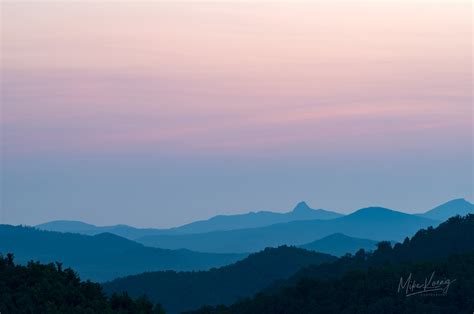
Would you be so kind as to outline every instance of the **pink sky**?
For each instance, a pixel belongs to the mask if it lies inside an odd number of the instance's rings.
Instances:
[[[351,135],[370,136],[375,132],[396,132],[402,138],[418,130],[432,129],[433,134],[449,132],[454,135],[470,129],[471,26],[469,4],[415,2],[367,3],[236,3],[232,4],[170,3],[8,3],[4,4],[3,40],[4,122],[14,130],[10,147],[13,153],[25,150],[84,151],[111,151],[155,145],[181,151],[186,149],[238,153],[298,142],[302,145],[322,141],[328,137],[344,146],[354,142]]]
[[[454,197],[472,197],[472,5],[470,1],[327,1],[279,3],[250,1],[226,2],[42,1],[2,1],[1,48],[3,154],[6,172],[4,208],[8,208],[13,222],[40,222],[61,217],[100,222],[101,212],[95,213],[90,208],[117,208],[116,223],[127,221],[127,210],[137,212],[133,222],[145,226],[158,208],[177,211],[173,215],[157,211],[166,226],[223,212],[224,204],[231,213],[257,209],[287,209],[302,199],[323,207],[346,210],[376,203],[411,210],[413,205],[425,208]],[[141,156],[148,156],[140,177],[133,170]],[[120,187],[111,178],[125,168]],[[152,190],[144,178],[152,178],[162,191]],[[102,163],[98,160],[120,160],[118,168]],[[53,173],[45,173],[45,164],[60,165]],[[27,214],[33,205],[38,211],[35,217]],[[173,194],[188,196],[178,202]],[[74,157],[85,162],[75,166]],[[176,188],[167,184],[177,179]],[[60,190],[64,198],[56,198]]]

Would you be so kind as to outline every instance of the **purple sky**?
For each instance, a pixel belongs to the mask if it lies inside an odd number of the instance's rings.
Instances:
[[[455,197],[473,198],[472,37],[471,2],[426,1],[374,3],[362,2],[274,3],[96,2],[29,2],[14,1],[2,3],[2,99],[2,222],[34,224],[56,219],[75,219],[98,224],[126,223],[141,226],[171,226],[224,213],[236,213],[256,210],[288,211],[297,201],[307,200],[312,206],[347,212],[369,205],[380,205],[409,212],[424,210]]]

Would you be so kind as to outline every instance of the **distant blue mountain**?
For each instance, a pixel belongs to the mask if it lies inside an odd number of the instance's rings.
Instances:
[[[61,220],[49,222],[35,226],[36,228],[41,229],[46,231],[69,232],[72,230],[76,233],[92,234],[96,234],[97,230],[101,227],[79,221]]]
[[[232,215],[219,215],[206,220],[194,222],[177,228],[171,229],[175,234],[196,233],[202,233],[214,231],[220,231],[262,227],[280,223],[301,220],[312,220],[316,219],[327,220],[344,216],[338,213],[321,209],[313,209],[308,206],[306,202],[299,202],[292,211],[284,213],[279,213],[267,211],[252,212],[244,214]]]
[[[152,248],[118,236],[110,233],[105,233],[93,236],[89,236],[77,234],[42,231],[29,227],[0,225],[0,253],[14,253],[17,263],[26,263],[31,260],[48,263],[59,261],[79,272],[81,278],[99,281],[110,280],[117,277],[140,273],[147,271],[170,270],[204,270],[229,264],[246,257],[248,254],[222,254],[198,253],[187,250],[171,250]]]
[[[446,220],[453,216],[459,215],[464,216],[468,214],[474,214],[474,204],[473,204],[462,198],[460,199],[456,199],[448,202],[437,207],[422,214],[419,214],[419,216],[439,220]]]
[[[292,275],[302,268],[311,265],[317,265],[334,262],[337,258],[329,255],[293,247],[282,246],[278,248],[268,248],[260,252],[252,254],[242,260],[230,265],[201,272],[152,272],[120,278],[103,284],[104,290],[110,294],[115,292],[119,293],[125,291],[132,296],[141,296],[145,294],[151,299],[158,300],[166,309],[166,313],[180,313],[207,304],[228,304],[236,300],[253,295],[276,281],[282,280]]]
[[[336,256],[342,256],[348,253],[354,254],[356,252],[360,249],[363,249],[367,251],[371,251],[375,249],[378,242],[373,240],[367,239],[363,239],[352,237],[347,236],[341,233],[335,233],[318,240],[302,245],[299,247],[309,250],[330,254]]]
[[[137,228],[126,225],[98,226],[78,221],[61,220],[57,220],[34,226],[38,229],[46,231],[51,231],[67,233],[74,233],[86,235],[95,235],[108,232],[132,240],[136,238],[148,235],[166,234],[166,229],[144,228]]]
[[[279,213],[263,211],[237,215],[222,215],[170,229],[136,228],[125,225],[106,226],[100,227],[76,221],[56,221],[36,226],[40,229],[93,235],[108,232],[151,246],[170,249],[184,248],[202,252],[211,252],[242,253],[255,252],[268,246],[275,247],[281,245],[303,245],[335,233],[341,233],[351,237],[375,240],[401,240],[419,229],[431,225],[435,226],[450,217],[459,214],[463,215],[474,212],[473,205],[462,198],[439,206],[425,213],[412,215],[384,208],[374,207],[364,208],[346,216],[333,212],[320,209],[312,209],[304,202],[299,203],[293,210],[285,213]],[[337,253],[330,251],[331,255]]]
[[[349,215],[329,220],[304,220],[281,223],[263,227],[224,231],[218,231],[198,234],[164,235],[146,236],[136,240],[150,246],[173,249],[184,248],[202,252],[254,252],[267,247],[276,247],[282,245],[302,245],[335,233],[343,233],[348,236],[376,240],[400,240],[412,235],[421,228],[438,225],[440,221],[403,213],[380,207],[372,207],[359,210]]]
[[[244,214],[230,215],[219,215],[206,220],[198,221],[178,227],[168,229],[136,228],[125,225],[105,226],[97,226],[77,221],[67,221],[63,220],[50,222],[36,226],[38,229],[51,231],[76,233],[90,235],[108,232],[131,239],[154,235],[173,234],[187,234],[240,229],[268,226],[274,224],[300,220],[309,220],[320,219],[324,220],[338,218],[344,215],[337,213],[321,209],[312,209],[304,202],[300,202],[292,211],[285,213],[281,213],[265,211],[253,212]]]

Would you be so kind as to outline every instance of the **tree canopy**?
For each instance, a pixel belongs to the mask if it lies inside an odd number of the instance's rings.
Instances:
[[[25,266],[15,264],[13,254],[9,253],[4,256],[0,255],[0,313],[69,313],[73,314],[96,313],[124,313],[161,314],[165,313],[160,304],[153,305],[145,296],[133,299],[125,293],[114,294],[109,299],[102,290],[101,285],[88,281],[81,281],[77,274],[70,268],[63,269],[61,263],[42,264],[38,262],[30,262]]]

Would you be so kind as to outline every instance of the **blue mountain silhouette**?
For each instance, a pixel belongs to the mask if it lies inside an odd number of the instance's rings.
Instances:
[[[412,235],[421,228],[438,225],[440,221],[399,212],[381,207],[372,207],[359,210],[349,215],[329,220],[302,220],[276,224],[265,227],[203,233],[197,234],[167,235],[146,236],[136,240],[147,245],[170,249],[185,248],[202,252],[254,252],[267,247],[276,247],[282,245],[302,245],[335,233],[343,233],[348,236],[376,240],[401,240],[405,237]]]
[[[268,226],[274,224],[300,220],[312,220],[317,219],[326,220],[341,217],[344,215],[338,213],[321,209],[313,209],[308,206],[306,202],[299,202],[291,212],[281,213],[266,211],[252,212],[244,214],[234,215],[219,215],[206,220],[194,222],[171,230],[176,231],[173,233],[201,233],[213,231],[218,231],[242,229]]]
[[[93,235],[105,232],[109,232],[126,238],[133,239],[151,235],[174,234],[187,234],[240,229],[268,226],[273,224],[293,221],[297,220],[332,219],[344,216],[338,213],[321,209],[312,209],[304,202],[299,202],[293,210],[285,213],[281,213],[266,211],[252,212],[244,214],[230,215],[218,215],[206,220],[197,221],[178,227],[166,229],[140,228],[136,228],[126,225],[104,226],[97,226],[77,221],[69,221],[65,220],[53,221],[35,226],[42,230],[77,233],[89,235]]]
[[[143,228],[136,228],[131,226],[120,224],[121,225],[103,226],[98,226],[78,221],[64,220],[57,220],[41,224],[35,226],[35,228],[46,231],[51,231],[69,233],[74,233],[86,235],[95,235],[107,232],[130,239],[141,237],[146,235],[165,234],[167,229]]]
[[[473,204],[462,198],[456,199],[443,204],[439,206],[420,215],[420,216],[433,219],[440,220],[446,220],[451,217],[458,215],[463,216],[469,214],[474,214],[474,204]]]
[[[278,280],[282,280],[290,276],[303,267],[310,265],[317,265],[324,263],[334,262],[337,258],[329,255],[293,247],[282,246],[278,248],[268,248],[260,252],[252,254],[242,260],[230,265],[201,272],[152,272],[120,278],[103,284],[105,291],[109,293],[125,291],[132,295],[146,293],[148,297],[159,300],[165,307],[168,313],[181,313],[186,310],[190,310],[204,304],[227,304],[241,298],[250,296]]]
[[[411,235],[417,230],[431,225],[435,226],[449,217],[459,214],[474,213],[473,205],[463,199],[456,199],[439,206],[425,213],[412,215],[380,207],[372,207],[364,208],[346,216],[333,212],[320,209],[316,210],[311,208],[304,202],[298,203],[293,210],[283,213],[264,211],[235,215],[219,215],[206,220],[198,221],[178,227],[168,229],[136,228],[125,225],[106,226],[100,227],[76,221],[56,221],[36,226],[41,229],[94,235],[107,232],[131,239],[150,246],[169,249],[178,249],[183,248],[201,252],[240,253],[255,252],[269,246],[274,247],[281,245],[303,245],[328,236],[335,233],[342,233],[348,237],[367,239],[378,241],[383,240],[400,240],[405,237]],[[341,252],[334,249],[331,253],[336,255]]]
[[[335,233],[321,239],[302,245],[299,247],[309,250],[316,251],[329,254],[336,256],[341,256],[347,253],[355,254],[359,249],[363,249],[369,251],[376,249],[377,241],[372,240],[368,239],[363,239],[352,237],[347,236],[341,233]]]
[[[93,236],[89,236],[77,234],[43,231],[28,227],[0,225],[0,253],[14,253],[17,263],[26,263],[31,260],[47,263],[61,261],[65,267],[71,267],[80,273],[81,278],[99,281],[109,280],[121,276],[140,273],[147,271],[168,270],[204,270],[214,267],[226,265],[244,258],[248,254],[217,254],[199,253],[186,250],[169,250],[147,247],[143,245],[110,233],[105,233]]]

